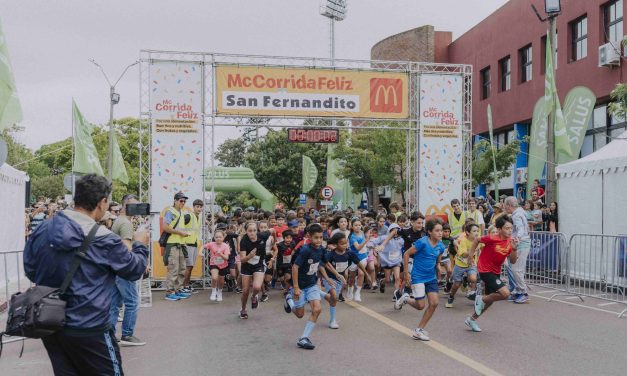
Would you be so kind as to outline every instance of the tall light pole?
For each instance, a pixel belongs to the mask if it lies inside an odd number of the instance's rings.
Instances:
[[[133,63],[128,65],[121,74],[116,81],[112,84],[104,70],[102,66],[93,59],[89,59],[89,61],[98,67],[101,71],[110,88],[110,115],[108,124],[109,126],[109,143],[107,163],[107,175],[108,179],[112,182],[113,157],[113,140],[114,136],[113,115],[114,105],[119,103],[120,98],[119,94],[115,92],[115,88],[118,83],[128,70],[130,68],[135,65],[137,65],[140,61],[136,61]]]
[[[547,204],[556,200],[556,193],[557,189],[556,185],[555,168],[556,159],[554,125],[555,127],[555,116],[552,111],[548,116],[547,127],[547,159],[545,200]],[[554,65],[557,64],[556,54],[556,18],[561,12],[561,4],[560,0],[544,0],[545,6],[545,12],[548,18],[542,18],[533,4],[531,5],[538,18],[543,22],[548,21],[549,26],[547,36],[548,41],[551,43],[551,56],[555,58]]]

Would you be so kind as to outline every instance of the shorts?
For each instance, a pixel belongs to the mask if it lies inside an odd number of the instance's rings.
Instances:
[[[265,273],[266,267],[266,266],[262,264],[260,265],[253,265],[246,263],[241,265],[241,270],[240,272],[242,275],[251,276],[256,273]]]
[[[233,260],[229,260],[228,263],[228,268],[231,269],[236,269],[237,267],[237,263],[234,258]]]
[[[358,269],[358,265],[356,264],[351,264],[348,269],[348,271],[353,272],[357,271]],[[367,258],[363,258],[365,259],[361,259],[359,263],[360,264],[364,266],[364,269],[367,265]]]
[[[389,264],[383,260],[381,260],[381,266],[383,269],[387,269],[390,270],[397,267],[402,268],[402,264],[401,262],[393,264]]]
[[[433,280],[425,283],[413,283],[411,284],[413,298],[417,300],[425,299],[426,294],[431,293],[439,293],[439,288],[437,280]]]
[[[336,297],[339,296],[342,290],[343,285],[342,284],[340,281],[335,280],[335,278],[330,278],[334,281],[335,285]],[[322,282],[323,283],[325,287],[327,292],[330,292],[331,289],[330,286],[327,281],[323,279]]]
[[[210,270],[218,270],[218,275],[223,277],[227,275],[229,272],[229,268],[227,267],[221,269],[217,266],[215,265],[211,265],[210,268]]]
[[[506,286],[501,279],[500,275],[489,272],[479,273],[481,281],[483,281],[485,290],[485,295],[490,295],[488,294],[494,293]]]
[[[451,259],[447,257],[447,258],[444,259],[444,258],[440,260],[440,264],[443,265],[449,264],[451,260],[449,260]]]
[[[194,246],[187,245],[187,249],[186,266],[188,267],[192,267],[195,265],[198,254],[198,248]]]
[[[266,268],[265,273],[265,275],[270,275],[271,277],[274,273],[274,268]]]
[[[453,282],[462,282],[464,273],[467,273],[468,277],[474,274],[476,277],[477,273],[477,270],[475,266],[469,267],[464,268],[457,265],[454,266],[453,272],[452,279],[453,277]]]
[[[298,300],[294,304],[294,308],[301,308],[305,306],[308,302],[317,300],[319,301],[321,300],[320,291],[319,285],[317,283],[307,288],[301,289],[301,293]]]
[[[291,274],[291,267],[288,263],[287,265],[281,265],[277,270],[277,275],[278,277],[282,277],[286,275],[284,274]]]

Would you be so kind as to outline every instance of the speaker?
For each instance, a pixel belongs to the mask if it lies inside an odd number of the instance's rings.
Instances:
[[[29,208],[30,206],[31,187],[31,183],[30,179],[26,181],[25,192],[25,208]]]

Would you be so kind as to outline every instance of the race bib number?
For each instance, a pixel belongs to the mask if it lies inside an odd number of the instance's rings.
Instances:
[[[397,250],[395,250],[390,252],[390,259],[397,259],[401,256],[401,252]]]
[[[337,262],[335,268],[338,273],[343,273],[348,267],[348,262]]]
[[[254,265],[258,264],[260,260],[260,256],[256,256],[252,257],[252,258],[248,260],[248,263]]]
[[[224,263],[224,259],[220,257],[216,257],[214,260],[214,262],[216,265],[220,265]]]
[[[283,261],[284,265],[286,263],[290,263],[291,261],[292,256],[290,255],[284,255],[283,257]]]
[[[315,275],[317,272],[319,267],[319,263],[313,263],[315,264],[311,264],[308,273],[307,271],[307,275]]]

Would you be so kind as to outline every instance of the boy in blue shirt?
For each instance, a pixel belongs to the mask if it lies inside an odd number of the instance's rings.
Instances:
[[[309,338],[314,328],[319,315],[321,311],[321,298],[325,298],[327,294],[321,291],[318,284],[318,271],[323,276],[331,288],[335,288],[335,284],[328,276],[324,267],[324,258],[325,250],[322,246],[323,230],[319,224],[313,224],[308,227],[307,232],[311,243],[303,245],[296,255],[296,259],[292,268],[292,274],[293,288],[285,297],[285,301],[284,308],[287,313],[293,312],[299,318],[303,318],[305,311],[304,306],[309,302],[311,309],[311,314],[309,319],[305,325],[304,331],[297,343],[298,347],[305,349],[314,349],[315,347]]]
[[[426,227],[427,235],[414,242],[411,248],[405,252],[403,259],[406,283],[411,281],[412,297],[406,292],[395,302],[394,308],[400,310],[404,304],[408,304],[418,310],[422,310],[426,307],[425,296],[429,304],[423,315],[422,319],[413,333],[413,338],[419,340],[426,341],[430,340],[428,334],[424,329],[434,313],[439,301],[439,288],[436,273],[436,265],[439,265],[442,255],[445,250],[445,246],[442,242],[443,230],[443,226],[441,220],[437,218],[433,218],[427,221]],[[414,259],[411,274],[408,266],[409,260],[412,255]]]

